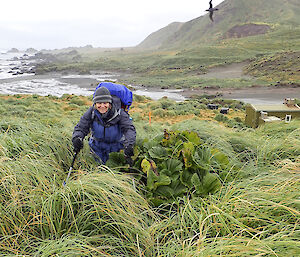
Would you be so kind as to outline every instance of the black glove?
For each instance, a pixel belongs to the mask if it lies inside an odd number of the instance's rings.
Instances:
[[[79,152],[83,147],[83,142],[82,138],[78,137],[76,137],[72,139],[73,147],[74,145],[74,150],[75,152]]]
[[[133,149],[133,145],[129,145],[125,147],[124,152],[125,156],[129,157],[134,155]]]

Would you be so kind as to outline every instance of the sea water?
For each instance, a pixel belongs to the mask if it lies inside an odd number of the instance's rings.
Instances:
[[[13,75],[13,71],[12,68],[16,67],[16,68],[21,66],[22,64],[23,66],[25,65],[29,68],[33,66],[32,61],[31,62],[28,60],[20,60],[19,58],[23,56],[25,54],[23,53],[9,53],[4,50],[0,50],[0,79],[4,79],[11,78],[18,76],[26,76],[31,75],[26,73],[18,75]],[[14,58],[18,58],[19,59],[14,59]],[[12,73],[9,72],[12,71]]]
[[[107,80],[114,81],[117,76],[116,74],[101,74],[79,75],[78,74],[64,75],[60,76],[60,79],[52,78],[46,78],[44,79],[38,78],[33,74],[25,74],[11,75],[13,74],[8,72],[11,71],[13,67],[21,67],[22,62],[27,64],[29,66],[34,66],[34,61],[30,60],[20,60],[19,58],[24,56],[24,52],[14,53],[9,53],[5,50],[0,50],[0,94],[6,94],[10,95],[19,94],[36,94],[44,96],[51,95],[60,97],[64,94],[71,94],[89,96],[93,94],[94,89],[90,89],[76,85],[76,79],[93,79],[99,82]],[[154,91],[140,88],[133,92],[138,95],[142,95],[147,96],[154,100],[157,100],[163,97],[167,97],[176,101],[181,101],[185,99],[180,93],[175,90],[166,90]],[[65,82],[67,80],[74,81],[72,84]]]
[[[31,73],[28,73],[13,75],[12,68],[24,66],[28,67],[32,67],[36,64],[34,60],[26,60],[26,56],[21,61],[20,57],[24,57],[25,53],[21,52],[15,53],[10,53],[2,49],[0,52],[0,94],[6,94],[10,95],[19,94],[36,94],[44,96],[51,95],[60,97],[64,94],[70,94],[83,95],[87,96],[92,95],[92,91],[85,88],[82,88],[75,84],[66,83],[54,78],[37,79],[35,75]],[[108,76],[98,75],[99,76],[88,75],[84,75],[80,78],[98,78],[101,80],[108,79]],[[61,76],[61,78],[72,78],[72,74],[68,76]],[[77,78],[77,75],[74,75],[74,78]],[[29,57],[31,55],[26,53]]]

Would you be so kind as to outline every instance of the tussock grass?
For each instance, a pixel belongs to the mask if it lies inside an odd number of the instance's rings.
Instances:
[[[299,234],[299,199],[299,185],[300,179],[299,172],[290,176],[286,176],[290,169],[286,165],[281,171],[280,177],[271,170],[269,174],[259,175],[241,182],[235,181],[224,187],[220,193],[204,199],[183,199],[179,205],[170,209],[161,223],[154,228],[160,231],[155,234],[166,236],[159,238],[162,246],[161,251],[163,256],[168,256],[174,254],[178,256],[248,256],[253,255],[282,256],[286,254],[293,256],[297,256],[299,244],[297,238]]]
[[[106,166],[100,166],[89,156],[87,143],[76,161],[73,172],[65,187],[61,185],[67,175],[73,156],[70,138],[74,126],[85,108],[84,104],[72,109],[66,108],[69,100],[29,97],[22,98],[15,97],[1,98],[1,108],[10,112],[9,116],[1,114],[0,131],[0,256],[253,256],[299,256],[299,238],[300,146],[299,121],[295,120],[288,124],[270,124],[255,130],[246,128],[234,129],[226,127],[215,121],[188,120],[172,125],[168,124],[154,123],[150,126],[141,120],[136,123],[139,139],[161,136],[164,128],[197,131],[202,140],[208,145],[220,149],[229,157],[232,168],[228,178],[217,193],[201,198],[188,196],[157,208],[149,205],[141,186],[130,174],[121,173]],[[15,115],[10,107],[17,102],[21,106],[25,102],[32,112],[29,117],[22,108]],[[41,100],[48,100],[47,111],[41,107]]]
[[[17,163],[6,163],[5,167],[1,167],[1,216],[0,220],[1,226],[0,231],[1,237],[0,250],[22,254],[27,253],[35,253],[36,248],[44,248],[39,244],[44,245],[46,240],[52,239],[53,244],[64,245],[67,241],[61,239],[73,235],[75,242],[82,242],[74,237],[74,235],[84,238],[87,248],[92,248],[93,244],[99,245],[95,249],[102,245],[106,250],[101,252],[130,256],[137,256],[139,251],[148,253],[152,243],[148,227],[154,215],[147,202],[135,189],[129,176],[108,172],[107,168],[101,167],[94,171],[81,171],[67,183],[66,187],[62,187],[62,179],[57,177],[62,170],[52,168],[47,161],[37,161],[24,157]],[[68,249],[67,244],[63,249],[57,248],[57,254]],[[70,245],[78,250],[78,243]]]

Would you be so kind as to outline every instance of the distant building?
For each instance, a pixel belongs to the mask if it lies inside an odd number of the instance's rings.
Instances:
[[[294,99],[286,98],[283,104],[265,105],[246,105],[246,111],[245,124],[253,128],[256,128],[260,125],[271,122],[280,122],[282,121],[289,122],[293,119],[297,118],[300,119],[300,107],[296,104]]]

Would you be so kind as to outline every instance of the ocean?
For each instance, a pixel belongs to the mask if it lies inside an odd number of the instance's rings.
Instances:
[[[76,81],[77,78],[85,79],[94,79],[99,82],[109,79],[110,75],[96,74],[98,75],[84,75],[80,76],[76,75],[69,75],[56,77],[52,77],[48,75],[44,76],[37,76],[33,73],[26,72],[34,68],[35,63],[36,62],[27,58],[33,55],[22,52],[16,53],[9,53],[5,50],[1,49],[0,52],[0,94],[14,95],[15,94],[36,94],[44,96],[51,95],[60,97],[64,94],[68,94],[83,95],[87,96],[92,95],[93,91],[85,87],[81,87],[75,83],[63,82],[74,79]]]
[[[106,80],[117,81],[118,74],[99,73],[88,75],[80,75],[76,74],[53,76],[49,75],[41,76],[36,76],[31,73],[27,73],[19,74],[15,72],[21,69],[21,67],[25,67],[29,69],[35,65],[34,61],[30,60],[26,60],[27,56],[24,57],[25,52],[13,53],[8,53],[7,50],[2,49],[0,52],[0,94],[12,95],[17,94],[35,94],[44,96],[51,95],[60,97],[64,94],[71,94],[89,96],[93,94],[94,88],[88,86],[91,81],[101,82]],[[147,89],[139,89],[134,92],[134,94],[147,96],[155,100],[157,100],[165,96],[176,101],[183,101],[185,98],[180,93],[173,90],[148,91]],[[86,86],[83,85],[86,80]],[[30,54],[25,53],[30,57]],[[75,83],[80,81],[80,83]]]

